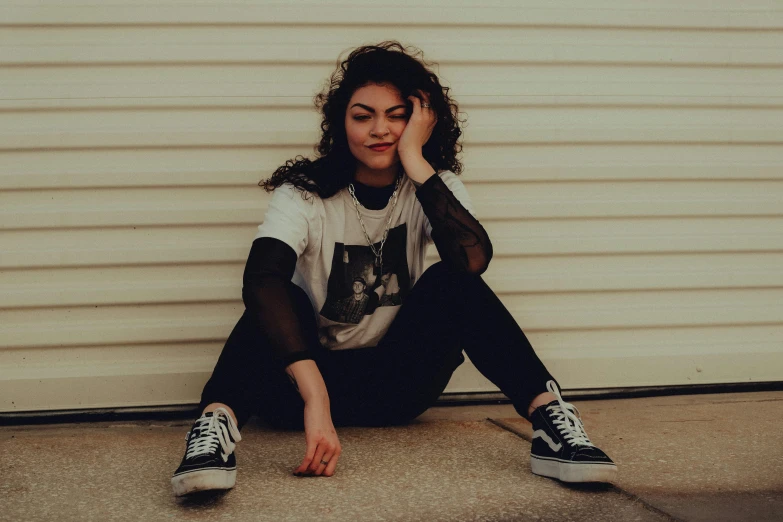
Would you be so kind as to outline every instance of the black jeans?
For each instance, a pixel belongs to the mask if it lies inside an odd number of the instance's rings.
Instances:
[[[537,395],[546,391],[546,382],[553,378],[539,359],[519,326],[494,293],[478,275],[452,272],[441,261],[427,269],[411,290],[387,332],[376,347],[329,351],[318,342],[315,312],[306,293],[293,283],[289,284],[305,337],[312,347],[314,359],[324,379],[329,396],[332,420],[335,425],[376,426],[403,424],[417,417],[433,405],[448,383],[454,371],[464,360],[463,349],[478,370],[499,388],[511,401],[516,411],[526,419],[529,404]],[[200,409],[213,402],[225,403],[235,411],[240,428],[254,412],[270,425],[282,429],[303,429],[303,400],[285,372],[283,364],[274,357],[264,334],[246,311],[235,326],[225,345],[210,379],[203,390]]]

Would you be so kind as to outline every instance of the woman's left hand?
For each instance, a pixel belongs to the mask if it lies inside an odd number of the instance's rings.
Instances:
[[[428,141],[437,122],[437,116],[434,108],[422,108],[420,98],[414,95],[408,96],[408,98],[413,103],[413,108],[407,124],[399,140],[397,152],[402,156],[408,154],[420,154],[424,145]],[[420,89],[417,89],[423,99],[423,101],[429,103],[429,95]]]

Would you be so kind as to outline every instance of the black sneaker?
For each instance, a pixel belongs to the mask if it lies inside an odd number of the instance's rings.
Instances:
[[[577,409],[571,404],[563,401],[555,383],[549,380],[546,388],[558,398],[535,409],[531,417],[533,436],[531,452],[531,466],[533,474],[554,478],[566,482],[612,482],[617,472],[617,467],[605,453],[590,442],[586,434]]]
[[[231,416],[225,408],[218,408],[213,412],[205,413],[195,421],[193,426],[186,436],[186,452],[180,465],[171,480],[175,496],[180,496],[198,491],[220,489],[229,489],[234,487],[236,478],[235,441],[242,440],[239,431]]]

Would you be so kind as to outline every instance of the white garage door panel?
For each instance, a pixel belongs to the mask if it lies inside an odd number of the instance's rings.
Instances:
[[[783,217],[745,217],[741,218],[646,219],[642,220],[601,219],[521,221],[485,221],[485,226],[492,239],[495,254],[499,256],[515,256],[556,254],[670,252],[778,251],[783,249]],[[236,261],[246,256],[255,233],[255,222],[247,225],[170,228],[129,227],[118,230],[71,229],[66,236],[47,230],[17,230],[1,232],[7,250],[0,253],[0,267],[11,268],[52,266],[57,267],[137,263],[142,264]],[[434,248],[429,251],[430,256],[438,255]]]
[[[113,373],[119,374],[128,373],[127,368],[139,368],[145,365],[159,364],[158,374],[171,371],[171,367],[181,363],[187,357],[186,368],[202,370],[213,367],[225,339],[213,341],[195,341],[124,344],[71,345],[66,348],[54,345],[31,347],[5,347],[0,353],[0,371],[6,379],[34,378],[42,372],[60,377],[87,377],[94,373],[105,375]],[[93,372],[92,368],[101,368],[100,372]]]
[[[706,290],[650,292],[613,292],[566,294],[510,295],[503,301],[525,330],[584,328],[608,328],[666,326],[737,324],[767,324],[777,322],[783,315],[783,289],[767,289],[763,290]]]
[[[40,270],[0,271],[0,308],[14,305],[19,307],[78,306],[152,303],[235,301],[241,297],[241,282],[245,261],[225,263],[151,266],[146,268],[143,279],[138,277],[138,268],[112,266],[57,269],[55,281]]]
[[[536,293],[582,291],[599,291],[657,289],[754,288],[783,285],[783,275],[779,267],[783,265],[783,254],[732,253],[728,254],[691,254],[665,255],[648,254],[640,255],[601,255],[513,257],[497,257],[492,260],[488,270],[483,277],[497,293]]]
[[[572,180],[590,181],[623,180],[769,180],[780,181],[783,170],[783,157],[779,145],[700,145],[696,147],[674,144],[571,144],[567,146],[539,143],[532,145],[480,145],[467,142],[464,148],[466,174],[463,181],[467,183]],[[268,177],[278,166],[295,154],[303,152],[301,147],[288,145],[281,147],[174,149],[145,149],[143,154],[126,150],[96,149],[87,154],[80,151],[54,150],[0,154],[0,189],[23,189],[117,187],[209,186],[238,185],[250,188],[260,179]]]
[[[749,145],[740,143],[722,144],[701,144],[665,142],[634,143],[623,140],[617,143],[574,143],[560,144],[537,139],[530,142],[515,144],[466,143],[464,150],[472,171],[478,167],[476,181],[513,181],[532,180],[549,182],[553,180],[581,180],[588,181],[611,180],[647,180],[738,179],[742,180],[765,179],[780,180],[783,169],[783,157],[779,144],[760,143]]]
[[[644,216],[775,215],[783,205],[783,181],[613,182],[503,183],[466,182],[475,209],[482,217],[482,221],[534,218]],[[245,223],[249,226],[259,223],[265,214],[270,195],[261,189],[253,191],[244,184],[234,187],[199,187],[100,189],[44,190],[0,193],[0,229],[139,226],[167,224],[176,225],[198,223],[212,224]]]
[[[244,309],[240,301],[233,300],[229,303],[191,304],[153,305],[36,309],[34,314],[27,310],[0,311],[0,346],[16,348],[23,347],[38,347],[53,344],[55,338],[58,346],[94,344],[169,342],[198,342],[206,340],[226,339],[232,327]]]
[[[158,373],[159,368],[146,366],[137,373],[99,375],[100,367],[93,368],[92,374],[85,377],[59,377],[7,380],[0,383],[0,393],[8,404],[7,410],[15,411],[19,407],[31,411],[83,408],[103,408],[191,404],[198,402],[203,385],[208,379],[214,365],[205,364],[204,369],[189,371],[182,366],[175,368],[163,367],[171,373]],[[783,376],[778,369],[783,365],[783,358],[777,346],[759,352],[735,353],[713,353],[696,358],[691,355],[678,355],[663,359],[656,356],[567,359],[548,358],[547,365],[555,375],[571,375],[567,383],[569,389],[595,388],[594,378],[611,379],[612,387],[657,386],[688,384],[711,384],[737,381],[737,373],[756,376],[743,382],[782,380]],[[470,367],[469,357],[466,363],[459,367],[446,389],[445,393],[464,393],[494,391],[498,389]],[[681,349],[688,350],[691,346],[685,345]]]
[[[591,388],[590,376],[596,374],[621,386],[655,386],[686,383],[703,384],[736,381],[736,368],[753,377],[746,380],[780,380],[783,361],[776,339],[783,335],[783,328],[766,326],[714,327],[555,331],[535,332],[527,336],[555,374],[573,374],[571,388]],[[93,407],[106,407],[192,403],[197,400],[222,345],[222,340],[211,343],[192,343],[149,345],[130,345],[7,350],[0,352],[0,370],[17,366],[14,372],[0,371],[0,395],[14,405],[25,404],[31,410],[67,409],[77,404]],[[467,363],[459,367],[446,392],[470,393],[495,389],[489,381],[475,376],[475,371]]]
[[[783,53],[783,5],[773,1],[646,2],[499,0],[487,6],[460,0],[343,3],[257,0],[234,4],[209,0],[105,0],[100,10],[76,0],[0,6],[0,185],[0,412],[195,403],[227,336],[242,311],[241,278],[247,252],[271,197],[255,184],[296,155],[313,156],[320,120],[311,103],[341,54],[358,45],[394,38],[423,49],[467,118],[463,142],[464,181],[494,245],[494,259],[484,277],[523,328],[543,360],[567,390],[783,380]],[[497,390],[468,363],[457,371],[446,391],[457,393]],[[428,264],[439,259],[431,247]]]
[[[779,323],[775,325],[749,325],[699,326],[647,328],[607,328],[583,330],[545,330],[528,333],[527,337],[558,380],[567,374],[569,386],[576,389],[597,388],[595,378],[619,387],[778,381],[783,380],[783,353],[780,342],[783,335],[783,325]],[[485,379],[471,366],[464,364],[458,370],[446,391],[467,393],[497,390],[492,383]]]
[[[491,236],[495,252],[502,255],[514,255],[551,254],[669,252],[674,253],[716,251],[779,251],[783,246],[783,216],[757,218],[703,218],[681,219],[668,218],[638,219],[578,219],[507,222],[489,222],[485,227]]]
[[[295,67],[281,67],[276,64],[255,63],[251,65],[191,65],[186,68],[171,68],[140,65],[134,68],[137,74],[126,80],[127,68],[110,65],[77,69],[59,66],[11,68],[4,72],[3,84],[7,99],[0,99],[0,107],[150,107],[195,106],[310,107],[313,90],[320,87],[320,78],[331,74],[331,64],[300,64]],[[456,88],[461,106],[521,105],[560,102],[588,102],[592,104],[634,103],[644,105],[674,104],[688,106],[717,105],[764,106],[779,100],[783,77],[783,69],[765,68],[738,76],[735,68],[700,68],[628,65],[621,67],[594,64],[589,67],[565,67],[548,64],[521,64],[514,66],[514,75],[508,75],[508,65],[474,63],[458,64],[441,63],[441,77]],[[705,96],[705,84],[709,84],[709,92]],[[492,89],[492,96],[487,96],[488,86]]]
[[[203,226],[196,228],[190,227],[177,229],[167,228],[126,227],[121,229],[71,229],[66,236],[52,231],[26,230],[2,232],[4,242],[8,250],[0,253],[0,267],[56,267],[140,264],[161,264],[199,262],[227,262],[246,257],[256,230],[248,226]]]
[[[666,327],[716,325],[775,324],[783,314],[783,289],[733,290],[712,290],[529,294],[501,294],[501,300],[526,332],[578,329],[612,329],[628,327]],[[24,309],[0,311],[0,348],[40,347],[50,344],[55,339],[58,346],[93,344],[140,343],[176,341],[188,342],[225,339],[244,308],[240,300],[227,302],[120,306],[37,308],[34,312]]]
[[[690,2],[688,11],[681,10],[681,2],[666,0],[651,4],[643,0],[633,0],[619,5],[611,1],[592,0],[589,4],[576,0],[562,0],[557,3],[513,0],[497,0],[491,5],[497,9],[480,8],[471,0],[432,0],[425,5],[415,0],[401,0],[391,7],[385,2],[366,0],[360,10],[356,5],[324,3],[311,0],[293,0],[284,5],[261,1],[236,4],[195,3],[191,0],[146,0],[130,3],[126,0],[106,0],[102,3],[113,8],[105,10],[96,10],[75,0],[65,2],[49,0],[34,7],[6,8],[3,13],[13,23],[70,24],[127,22],[131,23],[150,22],[237,22],[279,24],[322,24],[326,22],[353,23],[375,23],[379,20],[396,19],[401,24],[432,24],[433,18],[445,23],[466,22],[470,24],[501,23],[540,25],[601,25],[641,27],[770,28],[783,26],[783,20],[775,2],[768,0],[745,1],[740,9],[732,0]],[[155,10],[144,9],[154,4]],[[442,9],[456,6],[460,9]]]
[[[442,57],[442,62],[469,61],[486,62],[489,55],[494,63],[547,62],[554,60],[605,63],[726,64],[772,64],[780,61],[779,50],[783,37],[779,32],[763,31],[747,34],[727,33],[717,40],[713,32],[668,30],[648,31],[621,29],[598,31],[594,29],[530,27],[521,32],[518,28],[496,27],[491,31],[496,38],[487,39],[487,28],[464,26],[458,32],[447,26],[429,28],[425,30],[401,24],[394,29],[355,25],[347,29],[355,41],[379,40],[389,36],[408,41],[415,38],[421,47]],[[151,28],[132,28],[119,32],[111,28],[82,28],[77,32],[63,27],[25,33],[3,45],[7,63],[61,63],[65,61],[82,64],[129,62],[135,63],[174,62],[307,62],[333,63],[336,56],[345,49],[345,31],[336,31],[330,26],[313,26],[304,31],[293,31],[285,25],[270,25],[261,30],[238,26],[227,32],[223,27],[172,28],[162,31]],[[320,42],[303,53],[302,48],[314,41]],[[395,13],[392,19],[399,20],[398,10],[389,9]]]
[[[715,289],[724,288],[762,288],[766,286],[783,286],[783,254],[734,253],[730,254],[710,254],[590,256],[495,257],[483,277],[498,294],[536,294],[591,291]],[[139,278],[137,268],[115,266],[72,268],[58,268],[55,274],[38,270],[0,271],[0,308],[63,306],[106,306],[119,304],[197,302],[201,303],[235,301],[239,298],[244,261],[209,264],[163,265],[145,267],[144,278]]]
[[[4,411],[28,411],[77,410],[99,408],[117,408],[137,406],[165,406],[198,403],[203,385],[208,379],[211,369],[198,371],[189,371],[178,368],[164,375],[154,372],[153,367],[141,367],[139,373],[96,375],[101,369],[96,367],[93,374],[87,377],[53,377],[45,379],[38,378],[11,380],[0,383],[0,392],[3,396],[4,404]]]
[[[252,146],[262,143],[273,146],[289,143],[301,144],[303,148],[318,140],[318,120],[308,109],[265,111],[254,109],[224,108],[219,112],[194,109],[174,113],[166,110],[106,111],[97,116],[93,112],[0,113],[0,138],[7,148],[141,147],[168,146]],[[477,143],[501,143],[514,144],[524,141],[572,142],[641,141],[673,142],[678,141],[701,142],[729,141],[736,142],[766,142],[783,140],[783,109],[739,108],[734,110],[699,108],[653,108],[635,111],[633,119],[626,118],[625,109],[603,108],[500,108],[484,107],[471,113],[471,125],[465,129],[465,139]],[[284,128],[274,127],[279,118],[286,122]]]

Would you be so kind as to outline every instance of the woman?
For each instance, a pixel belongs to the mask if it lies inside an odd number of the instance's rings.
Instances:
[[[316,97],[316,105],[323,115],[319,158],[290,160],[260,185],[273,194],[266,216],[253,242],[244,273],[243,299],[246,309],[228,339],[201,398],[201,416],[188,434],[186,453],[171,482],[177,495],[208,489],[226,489],[234,486],[236,471],[234,452],[240,429],[254,412],[274,427],[304,430],[307,448],[295,475],[333,476],[342,450],[334,426],[385,426],[410,422],[434,403],[463,359],[463,348],[477,368],[510,398],[517,413],[533,422],[534,440],[531,452],[533,472],[571,482],[610,480],[616,470],[614,463],[588,440],[575,408],[562,400],[555,382],[508,311],[481,278],[492,257],[492,246],[485,230],[475,218],[470,198],[456,175],[461,174],[458,109],[434,73],[415,54],[393,41],[355,49],[333,74],[328,88]],[[434,243],[442,260],[424,271],[424,258],[428,244]]]

